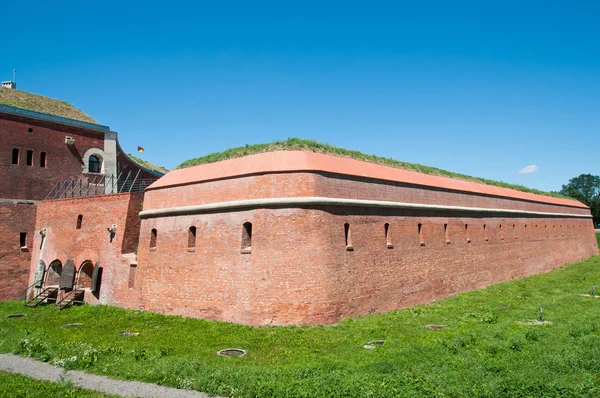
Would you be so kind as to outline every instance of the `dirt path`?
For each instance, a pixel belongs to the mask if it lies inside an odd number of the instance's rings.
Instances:
[[[81,371],[67,370],[39,361],[10,354],[0,354],[0,370],[12,373],[16,373],[37,379],[46,381],[57,382],[61,380],[70,382],[73,386],[115,395],[139,397],[175,398],[184,397],[206,398],[210,396],[200,392],[171,388],[148,383],[132,381],[125,381],[113,379],[103,376],[94,375]]]

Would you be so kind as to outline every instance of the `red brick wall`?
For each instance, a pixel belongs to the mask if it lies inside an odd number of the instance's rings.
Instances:
[[[331,323],[345,317],[392,310],[418,303],[426,303],[460,292],[519,277],[536,274],[598,253],[591,219],[537,216],[508,217],[502,214],[339,207],[259,209],[143,219],[140,236],[138,280],[141,284],[141,306],[146,310],[249,324]],[[479,207],[559,212],[581,214],[587,212],[573,208],[397,185],[308,173],[262,175],[147,191],[143,210],[253,198],[321,196]],[[241,254],[242,224],[251,221],[253,230],[251,254]],[[196,226],[196,242],[193,250],[188,248],[188,228]],[[353,251],[346,250],[344,223],[349,223]],[[150,249],[150,232],[154,227],[158,233],[156,248]],[[387,248],[384,226],[387,222],[392,248]],[[417,224],[422,225],[420,238]]]
[[[140,222],[138,217],[143,198],[142,194],[117,194],[92,197],[43,201],[39,202],[35,229],[47,228],[47,233],[43,247],[40,251],[38,237],[33,251],[29,277],[32,282],[40,255],[47,267],[54,259],[59,259],[64,264],[67,259],[73,260],[78,270],[87,259],[95,264],[98,260],[103,269],[102,282],[99,297],[94,297],[88,290],[84,296],[88,303],[103,303],[136,308],[138,300],[138,291],[128,287],[130,261],[136,257],[131,254],[126,257],[123,255],[135,251]],[[117,231],[112,241],[107,230],[113,224],[117,224]],[[81,229],[76,229],[78,214],[84,215]]]
[[[104,134],[100,132],[95,132],[32,120],[3,115],[0,122],[0,198],[43,199],[57,182],[82,178],[82,157],[87,150],[94,147],[104,149]],[[20,151],[19,165],[12,164],[12,149],[17,147]],[[26,154],[29,149],[33,150],[33,166],[26,166]],[[47,164],[45,168],[40,167],[40,152],[46,152]],[[65,136],[75,137],[75,145],[65,145]]]
[[[13,300],[19,300],[24,298],[28,280],[35,221],[35,211],[36,205],[17,201],[0,201],[0,253],[0,301]],[[20,246],[20,232],[27,232],[26,244],[27,248],[22,250]]]
[[[249,199],[318,196],[324,197],[390,201],[455,206],[510,209],[531,211],[556,212],[574,214],[589,214],[589,209],[579,208],[489,196],[443,190],[382,181],[367,180],[356,177],[352,178],[322,173],[302,172],[304,173],[275,173],[204,182],[196,184],[177,186],[165,189],[151,189],[146,192],[145,209],[157,209]]]

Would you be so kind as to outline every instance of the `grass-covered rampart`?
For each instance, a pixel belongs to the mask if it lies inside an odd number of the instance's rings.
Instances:
[[[481,178],[474,177],[433,167],[399,161],[389,158],[385,158],[374,155],[369,155],[356,151],[340,148],[319,142],[315,140],[309,140],[297,138],[289,138],[288,140],[282,141],[275,141],[270,143],[250,145],[228,149],[222,152],[212,153],[208,155],[188,160],[179,165],[177,168],[183,168],[235,158],[261,153],[285,150],[303,150],[340,156],[352,158],[358,160],[419,172],[426,174],[436,175],[465,180],[496,186],[504,187],[521,191],[556,197],[565,197],[556,193],[542,191],[519,185],[512,184]]]
[[[600,299],[580,295],[600,285],[600,260],[599,256],[542,275],[500,284],[456,296],[433,304],[343,321],[329,326],[252,327],[100,306],[85,306],[59,311],[50,306],[30,310],[17,302],[0,303],[0,352],[13,352],[64,366],[124,379],[145,381],[183,388],[190,388],[225,396],[254,397],[416,397],[425,396],[448,397],[600,396]],[[242,358],[217,357],[216,351],[230,347],[247,349],[247,355]],[[545,319],[553,323],[541,326],[526,324],[537,318],[540,305]],[[369,342],[382,339],[385,343],[370,351],[362,347]],[[120,337],[122,332],[139,332],[138,336]],[[24,318],[6,318],[13,313],[26,313]],[[82,323],[81,327],[61,328],[69,323]],[[432,324],[445,326],[436,330],[425,327]]]

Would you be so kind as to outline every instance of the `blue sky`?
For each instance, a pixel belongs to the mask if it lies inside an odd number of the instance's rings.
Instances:
[[[545,190],[557,190],[571,178],[583,173],[600,173],[600,2],[506,1],[443,1],[401,2],[303,1],[243,2],[29,1],[4,4],[2,26],[5,38],[0,58],[0,80],[9,80],[15,67],[19,89],[68,101],[116,131],[126,152],[134,152],[139,144],[146,149],[143,159],[171,168],[188,159],[235,146],[298,137],[317,140],[345,148]],[[538,171],[520,175],[518,171],[534,164]]]

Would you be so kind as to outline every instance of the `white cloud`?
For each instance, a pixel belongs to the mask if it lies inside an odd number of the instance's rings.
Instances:
[[[518,171],[518,174],[528,174],[536,172],[540,169],[539,168],[537,165],[529,165],[523,168]]]

